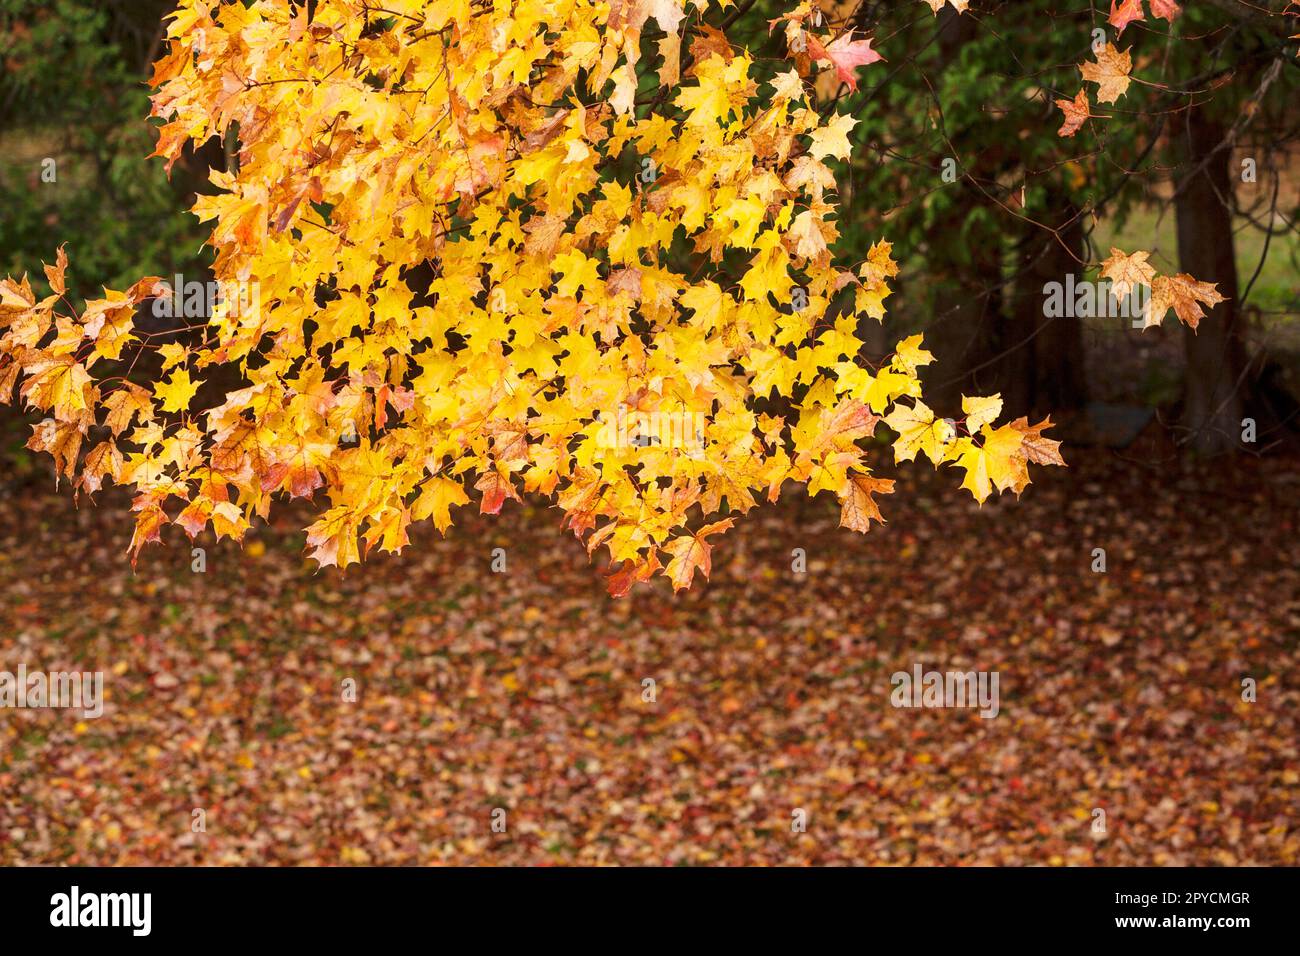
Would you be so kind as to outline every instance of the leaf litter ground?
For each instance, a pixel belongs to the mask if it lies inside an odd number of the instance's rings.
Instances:
[[[902,468],[897,493],[882,501],[889,524],[862,536],[836,528],[838,505],[829,497],[753,510],[716,548],[712,580],[674,598],[664,580],[613,601],[577,542],[558,531],[558,512],[508,505],[500,519],[469,519],[445,540],[424,528],[401,557],[379,556],[345,574],[318,572],[302,558],[302,515],[289,507],[239,546],[206,542],[207,573],[195,574],[184,538],[146,551],[134,576],[125,555],[130,519],[121,501],[74,502],[42,480],[12,482],[0,502],[0,670],[103,670],[109,695],[103,718],[85,721],[79,711],[0,710],[0,864],[1296,864],[1298,855],[1300,652],[1300,474],[1289,459],[1156,467],[1077,448],[1022,496],[975,505],[948,476]],[[974,709],[910,710],[890,706],[891,673],[921,669],[999,671],[1000,715],[983,720]],[[505,548],[506,573],[490,572],[492,548]],[[792,549],[806,549],[807,573],[792,573]],[[1093,548],[1106,549],[1107,573],[1092,572]],[[1244,677],[1257,681],[1257,701],[1242,701]],[[806,811],[807,832],[791,832],[794,810]],[[357,702],[341,700],[346,678],[356,680]],[[506,832],[492,831],[494,809],[505,809]],[[192,832],[195,808],[204,810],[205,832]]]

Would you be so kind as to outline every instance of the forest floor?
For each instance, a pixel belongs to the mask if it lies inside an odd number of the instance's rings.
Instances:
[[[883,525],[863,537],[837,528],[838,510],[828,496],[755,509],[717,543],[712,579],[674,598],[662,578],[623,600],[610,599],[581,546],[558,528],[557,512],[509,503],[498,520],[467,516],[445,539],[418,527],[405,554],[320,573],[302,558],[304,508],[286,508],[239,546],[206,542],[206,572],[194,573],[190,545],[177,533],[129,568],[127,502],[111,495],[77,505],[42,475],[11,479],[0,500],[0,670],[103,670],[108,701],[99,720],[68,710],[0,710],[0,864],[1238,864],[1300,863],[1300,469],[1286,457],[1184,465],[1137,448],[1118,453],[1066,448],[1070,469],[1039,469],[1025,494],[975,506],[950,470],[903,468]],[[970,709],[904,709],[891,706],[891,674],[920,669],[998,671],[1000,706],[991,720]],[[506,571],[490,571],[492,548],[505,548]],[[794,548],[806,549],[807,573],[791,571]],[[1106,572],[1093,572],[1095,548],[1105,549]],[[1243,678],[1255,680],[1255,702],[1243,701]],[[356,702],[344,701],[344,680],[356,681]]]

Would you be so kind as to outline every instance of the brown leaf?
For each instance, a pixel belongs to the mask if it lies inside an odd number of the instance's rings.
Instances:
[[[840,496],[842,506],[840,526],[863,533],[868,532],[871,519],[881,523],[885,522],[873,497],[874,494],[893,494],[895,481],[888,479],[878,479],[863,473],[849,474],[848,481]]]

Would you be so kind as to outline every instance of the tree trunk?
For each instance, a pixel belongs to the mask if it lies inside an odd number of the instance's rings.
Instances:
[[[1063,226],[1054,234],[1035,224],[1027,224],[1019,268],[1009,340],[1001,347],[1018,351],[1008,354],[999,372],[1005,409],[1012,416],[1067,412],[1081,407],[1087,398],[1082,321],[1072,314],[1058,317],[1046,316],[1044,287],[1048,282],[1065,285],[1071,273],[1081,282],[1081,266],[1084,256],[1083,224],[1075,217],[1077,210],[1065,194],[1049,190],[1046,208],[1061,211]]]
[[[928,398],[941,416],[961,417],[960,395],[988,394],[997,390],[994,345],[1002,306],[1001,279],[1003,271],[1001,236],[989,218],[974,226],[969,218],[970,210],[983,205],[984,197],[964,179],[967,173],[986,179],[994,177],[996,168],[987,155],[977,153],[960,161],[956,157],[959,179],[946,188],[963,191],[970,204],[959,203],[945,220],[934,223],[927,238],[930,268],[932,321],[925,331],[926,346],[936,357],[935,371],[925,381]],[[955,10],[946,6],[939,14],[939,49],[944,62],[955,57],[974,35],[979,27],[974,17],[957,15]]]
[[[926,332],[925,342],[936,358],[934,381],[926,378],[927,394],[941,414],[961,417],[960,396],[989,394],[997,391],[1001,377],[997,355],[998,334],[1005,324],[1002,319],[1002,295],[998,283],[1002,269],[1000,241],[995,232],[980,234],[968,251],[969,261],[961,262],[962,251],[951,244],[937,244],[931,248],[932,262],[948,264],[935,270],[936,289],[933,297],[935,320]],[[954,222],[952,232],[960,228]]]
[[[1175,199],[1180,269],[1199,280],[1214,283],[1225,299],[1200,320],[1197,330],[1184,327],[1186,376],[1181,424],[1187,431],[1185,442],[1202,454],[1218,454],[1241,447],[1242,427],[1249,389],[1244,320],[1238,308],[1238,289],[1231,215],[1231,149],[1214,150],[1223,140],[1225,130],[1199,107],[1191,107],[1177,128],[1174,145],[1182,166]]]

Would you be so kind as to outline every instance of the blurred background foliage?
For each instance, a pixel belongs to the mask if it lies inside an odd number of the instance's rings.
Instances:
[[[167,0],[0,0],[0,261],[0,273],[42,275],[41,261],[52,261],[58,244],[68,243],[71,286],[77,296],[97,296],[103,286],[123,289],[145,274],[167,275],[199,269],[210,259],[201,249],[206,230],[186,212],[197,181],[189,168],[180,168],[169,183],[160,158],[145,159],[154,149],[155,132],[150,122],[147,77],[163,42],[162,16],[174,4]]]
[[[946,6],[935,16],[926,2],[822,2],[821,8],[837,31],[871,37],[885,61],[860,69],[856,92],[823,71],[817,84],[823,107],[856,116],[853,160],[839,175],[843,212],[839,250],[846,263],[858,261],[876,238],[890,239],[903,269],[883,327],[861,331],[881,356],[903,335],[920,330],[940,360],[927,384],[948,414],[958,413],[961,394],[1002,392],[1012,413],[1047,412],[1083,423],[1076,439],[1110,441],[1084,420],[1107,403],[1164,409],[1178,440],[1212,453],[1242,446],[1230,436],[1245,415],[1257,415],[1271,440],[1293,441],[1300,376],[1300,266],[1297,79],[1295,19],[1279,16],[1288,3],[1189,3],[1173,25],[1150,17],[1116,36],[1107,2],[1062,3],[1058,0],[973,0],[966,15]],[[1124,317],[1045,317],[1042,286],[1067,275],[1092,280],[1111,247],[1151,250],[1151,262],[1163,273],[1189,272],[1219,285],[1234,300],[1211,313],[1194,337],[1172,324],[1142,332]],[[1095,115],[1074,137],[1062,138],[1057,98],[1072,99],[1084,85],[1078,69],[1103,39],[1133,52],[1135,81],[1117,104],[1092,107]],[[741,40],[756,54],[782,55],[786,42],[768,23],[793,5],[778,0],[742,2]]]

